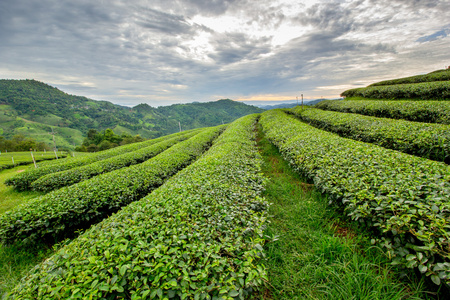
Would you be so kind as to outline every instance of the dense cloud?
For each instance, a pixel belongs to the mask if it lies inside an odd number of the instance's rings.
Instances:
[[[244,0],[154,0],[71,1],[65,0],[5,0],[0,2],[0,78],[34,78],[58,87],[70,93],[132,106],[144,102],[154,105],[165,105],[178,102],[209,101],[224,97],[233,99],[272,98],[294,99],[301,91],[307,98],[336,97],[347,87],[365,85],[377,80],[428,72],[450,65],[447,51],[450,45],[450,24],[444,12],[450,11],[450,1],[389,0],[325,1],[274,0],[269,2]]]

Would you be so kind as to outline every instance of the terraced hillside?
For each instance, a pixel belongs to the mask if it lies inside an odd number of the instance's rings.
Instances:
[[[436,108],[426,105],[410,112],[405,105],[395,119],[387,118],[390,105],[384,101],[376,116],[358,114],[381,100],[364,100],[358,105],[352,105],[361,99],[321,103],[316,108],[273,110],[240,118],[229,125],[184,132],[137,144],[117,148],[83,158],[43,164],[35,170],[29,169],[6,180],[16,190],[36,189],[47,193],[0,215],[0,254],[8,249],[25,249],[42,241],[51,244],[69,238],[35,267],[27,270],[23,279],[15,282],[5,299],[361,299],[422,299],[432,295],[439,299],[447,298],[450,284],[450,169],[448,163],[448,125],[436,117],[433,123],[414,122],[401,117]],[[267,146],[276,149],[289,164],[290,184],[279,184],[283,172],[277,169],[271,173],[266,170],[279,163],[279,158],[262,150]],[[449,114],[445,101],[437,101],[444,104],[438,110],[444,116]]]

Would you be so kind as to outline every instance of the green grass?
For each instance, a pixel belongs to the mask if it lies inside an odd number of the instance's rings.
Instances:
[[[0,244],[0,298],[6,293],[10,291],[15,285],[17,285],[20,279],[27,274],[27,272],[40,262],[54,254],[56,250],[60,248],[60,245],[49,246],[41,243],[38,243],[24,247],[17,245],[4,246]]]
[[[24,203],[42,194],[42,193],[32,191],[20,192],[14,189],[14,187],[5,185],[4,182],[6,179],[29,168],[34,168],[33,164],[26,166],[19,166],[11,169],[7,169],[0,171],[0,214],[22,203]]]
[[[367,235],[347,226],[344,221],[339,219],[335,209],[329,207],[326,197],[292,171],[288,164],[282,158],[277,149],[263,137],[259,142],[265,161],[264,173],[270,179],[264,196],[271,204],[269,212],[271,222],[266,231],[267,235],[273,237],[274,241],[266,244],[266,264],[269,280],[266,288],[253,299],[421,299],[425,298],[422,282],[415,283],[406,277],[399,280],[399,273],[388,266],[386,259],[381,251],[371,246]]]
[[[25,248],[18,245],[5,246],[0,244],[0,297],[1,299],[3,294],[13,288],[26,273],[31,268],[54,252],[53,247],[42,244],[29,245]],[[5,179],[23,170],[33,166],[22,166],[11,169],[0,171],[0,214],[22,203],[24,203],[42,194],[41,193],[26,191],[28,192],[18,192],[12,187],[8,187],[4,185]]]

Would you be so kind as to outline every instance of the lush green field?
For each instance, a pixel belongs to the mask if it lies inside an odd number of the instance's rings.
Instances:
[[[398,100],[373,100],[361,98],[353,98],[350,100],[330,100],[322,101],[314,106],[317,108],[327,110],[366,115],[383,118],[400,119],[411,121],[431,123],[450,124],[450,101],[420,101]]]
[[[345,91],[340,95],[343,97],[361,97],[371,99],[396,99],[403,100],[401,99],[422,100],[450,100],[450,81],[435,81],[433,82],[428,82],[409,84],[400,84],[376,86],[371,86],[364,88],[358,88]]]
[[[5,169],[12,168],[16,166],[22,165],[33,164],[33,159],[30,152],[2,152],[0,155],[0,170]],[[56,155],[59,158],[63,158],[67,156],[67,152],[58,151],[55,156],[55,153],[50,151],[44,152],[39,152],[41,151],[36,152],[32,152],[36,162],[47,160],[51,160],[56,159]]]
[[[209,128],[184,141],[177,143],[162,153],[142,163],[103,174],[67,187],[49,193],[27,204],[7,212],[0,216],[0,240],[9,244],[16,242],[32,243],[38,240],[53,241],[57,239],[72,236],[76,230],[86,228],[90,225],[99,221],[118,210],[122,207],[145,196],[158,187],[174,174],[188,165],[205,151],[225,127],[223,126]]]
[[[444,81],[449,81],[450,79],[450,72],[449,68],[444,70],[439,70],[423,75],[419,75],[402,78],[390,80],[387,80],[375,83],[370,85],[371,86],[381,86],[385,85],[404,84],[419,83],[423,82]]]
[[[450,126],[442,124],[433,124],[374,117],[355,114],[330,111],[326,111],[314,108],[308,108],[296,107],[287,111],[305,122],[324,130],[336,133],[341,136],[361,141],[375,144],[387,148],[430,159],[444,162],[450,164]]]
[[[144,145],[125,146],[90,155],[85,158],[70,158],[65,162],[42,162],[42,173],[30,169],[17,175],[18,168],[2,171],[0,197],[11,196],[0,212],[1,239],[5,242],[0,247],[0,264],[6,266],[0,273],[0,293],[11,291],[7,299],[210,299],[370,299],[444,299],[448,296],[449,264],[448,250],[449,228],[448,202],[450,173],[448,165],[368,144],[346,139],[310,126],[280,111],[276,110],[242,118],[225,127],[211,128],[190,133],[192,137],[182,137],[183,133],[172,135],[177,140],[173,146],[167,137]],[[100,170],[97,176],[44,195],[3,186],[3,181],[16,182],[20,178],[27,186],[59,169],[62,164],[68,171],[77,167]],[[132,166],[122,165],[121,160],[154,148],[160,153],[146,161]],[[102,168],[108,163],[120,165],[116,170],[102,174]],[[62,238],[67,236],[74,238],[60,244]]]
[[[280,111],[275,110],[263,113],[261,123],[268,139],[278,147],[284,156],[298,172],[313,180],[318,189],[329,195],[330,203],[341,205],[347,216],[380,233],[380,237],[373,242],[388,251],[393,263],[409,268],[413,268],[430,277],[436,285],[450,284],[450,204],[448,200],[450,196],[450,167],[445,164],[406,154],[377,146],[340,137],[335,134],[323,131],[306,124]]]
[[[416,280],[414,274],[409,273],[401,280],[396,275],[399,271],[389,264],[389,260],[382,250],[370,244],[371,237],[367,232],[347,221],[336,207],[329,207],[326,195],[321,194],[313,185],[293,171],[289,164],[284,160],[276,147],[268,141],[260,130],[260,143],[261,153],[264,159],[263,172],[269,179],[264,196],[272,204],[269,208],[270,222],[264,233],[272,238],[265,246],[266,256],[265,264],[268,272],[268,281],[266,287],[257,294],[254,299],[379,299],[427,299],[422,282]]]

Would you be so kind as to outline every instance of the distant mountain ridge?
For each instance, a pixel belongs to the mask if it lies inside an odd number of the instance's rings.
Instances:
[[[296,102],[292,103],[282,103],[274,105],[258,105],[258,107],[267,110],[281,108],[292,108],[298,105],[301,105]],[[322,101],[327,100],[322,98],[320,99],[305,101],[304,100],[304,105],[312,106]]]
[[[55,138],[59,147],[73,148],[81,143],[89,129],[95,129],[99,131],[109,128],[113,129],[115,133],[120,134],[125,132],[134,135],[138,134],[145,138],[152,138],[172,133],[178,131],[181,125],[182,130],[203,127],[208,127],[230,122],[244,115],[262,112],[263,109],[227,99],[204,103],[177,104],[155,108],[143,103],[131,108],[113,104],[107,101],[98,101],[80,96],[70,95],[45,83],[34,80],[0,80],[0,135],[9,138],[16,134],[22,134],[47,143],[52,143],[52,137],[49,133],[53,129],[56,133]]]

